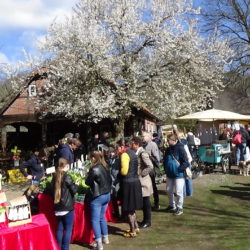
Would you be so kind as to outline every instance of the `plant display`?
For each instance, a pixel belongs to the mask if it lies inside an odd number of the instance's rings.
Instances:
[[[77,197],[80,195],[85,194],[88,192],[89,186],[88,187],[85,183],[85,180],[81,175],[80,173],[72,170],[73,171],[68,171],[68,173],[72,178],[74,183],[78,183],[78,188],[77,192],[75,196]],[[43,192],[47,193],[47,192],[51,193],[52,189],[52,176],[50,176],[41,182],[40,183],[41,189],[42,187]]]
[[[4,213],[6,211],[6,207],[2,206],[0,206],[0,214]]]
[[[48,177],[41,182],[40,181],[40,186],[41,186],[43,190],[50,189],[52,188],[52,176],[50,176]]]

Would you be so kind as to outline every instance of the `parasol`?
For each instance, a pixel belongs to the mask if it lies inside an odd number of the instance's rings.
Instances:
[[[225,120],[230,120],[228,121],[235,120],[250,120],[250,115],[244,115],[237,113],[229,111],[222,110],[216,109],[211,109],[207,110],[194,113],[187,115],[182,116],[177,118],[177,120],[193,120],[206,121]]]

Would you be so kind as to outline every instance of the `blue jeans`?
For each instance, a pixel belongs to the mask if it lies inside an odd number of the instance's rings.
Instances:
[[[41,181],[35,180],[31,180],[31,184],[37,186],[39,186],[40,182]]]
[[[110,200],[110,193],[108,193],[99,196],[91,201],[90,203],[91,215],[92,226],[94,231],[95,239],[96,240],[98,240],[102,238],[102,236],[108,236],[108,231],[107,222],[105,217],[105,213],[107,208],[107,206]]]
[[[236,145],[236,165],[239,166],[239,162],[242,160],[246,161],[245,157],[246,151],[246,143],[244,143]]]
[[[74,210],[71,211],[63,216],[57,216],[58,224],[58,228],[56,234],[56,238],[60,249],[63,250],[69,250],[69,247],[71,238],[72,230],[74,219]]]

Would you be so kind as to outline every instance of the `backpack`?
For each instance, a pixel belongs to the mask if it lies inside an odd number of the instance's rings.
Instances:
[[[234,136],[232,140],[232,143],[238,145],[236,144],[241,144],[242,142],[242,134],[238,131]]]

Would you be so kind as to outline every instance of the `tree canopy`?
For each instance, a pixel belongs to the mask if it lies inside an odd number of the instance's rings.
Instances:
[[[45,115],[49,113],[56,114],[60,113],[75,120],[97,122],[104,118],[111,118],[123,120],[131,114],[131,107],[144,105],[148,107],[157,115],[163,119],[171,118],[188,112],[206,107],[208,101],[214,97],[223,87],[224,69],[232,55],[232,51],[228,47],[226,39],[222,41],[212,34],[208,37],[201,37],[196,21],[192,14],[198,14],[199,10],[194,10],[191,1],[175,0],[81,0],[74,8],[74,14],[61,23],[55,21],[51,25],[45,43],[41,49],[48,59],[44,65],[48,70],[48,79],[44,94],[40,99],[38,107]]]

